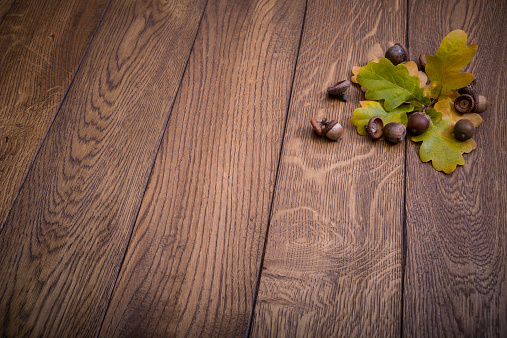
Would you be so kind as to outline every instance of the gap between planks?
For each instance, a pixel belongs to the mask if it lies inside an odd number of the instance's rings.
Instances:
[[[139,205],[138,204],[136,215],[133,219],[131,229],[120,265],[114,281],[113,286],[110,290],[106,307],[101,317],[97,337],[101,336],[104,321],[111,302],[111,298],[117,287],[117,283],[119,275],[124,265],[128,250],[131,244],[132,236],[139,214],[146,190],[152,176],[153,169],[157,155],[158,155],[161,144],[167,129],[167,125],[170,119],[176,99],[180,91],[184,77],[186,73],[190,58],[194,49],[196,39],[201,29],[202,20],[208,4],[208,0],[207,0],[204,6],[199,20],[198,27],[195,34],[190,51],[187,58],[184,69],[181,75],[175,96],[163,125],[162,132],[159,137],[148,172],[146,180],[144,184],[142,196]]]
[[[287,105],[282,136],[279,151],[279,155],[271,200],[269,210],[269,214],[263,247],[261,258],[257,275],[251,310],[250,312],[247,329],[245,336],[247,338],[251,336],[251,330],[256,303],[259,290],[267,244],[269,232],[269,227],[271,222],[273,206],[279,174],[280,164],[281,162],[287,124],[293,90],[294,81],[298,62],[301,43],[305,25],[308,0],[305,3],[305,7],[303,17],[295,63],[293,70],[290,90]]]

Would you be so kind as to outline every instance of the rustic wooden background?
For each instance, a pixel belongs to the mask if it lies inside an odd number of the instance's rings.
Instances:
[[[507,336],[507,155],[506,100],[507,5],[506,1],[404,0],[364,1],[276,0],[0,0],[0,336],[191,336],[216,337],[315,336]],[[395,42],[406,43],[414,60],[421,52],[434,53],[445,34],[460,27],[480,49],[467,70],[477,75],[480,91],[492,102],[476,137],[478,148],[465,156],[467,164],[448,176],[419,161],[417,144],[409,142],[394,146],[360,137],[348,121],[363,95],[355,86],[348,91],[348,103],[326,98],[325,89],[335,81],[351,77],[350,67],[367,63],[370,54]],[[338,119],[346,129],[342,140],[334,143],[318,137],[310,130],[309,117],[324,116]]]

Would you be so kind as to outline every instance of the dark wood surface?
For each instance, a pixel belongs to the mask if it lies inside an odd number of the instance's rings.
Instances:
[[[0,238],[0,310],[2,321],[0,334],[21,336],[26,334],[54,336],[97,335],[122,262],[155,154],[190,52],[204,7],[204,1],[171,1],[166,3],[112,0],[64,102],[44,142],[8,217]]]
[[[0,0],[0,63],[0,223],[0,273],[0,336],[255,336],[507,336],[507,202],[506,155],[502,144],[507,106],[503,88],[507,86],[505,70],[507,7],[502,1],[438,1],[429,5],[415,1],[332,1],[216,0],[184,1],[96,0],[92,1]],[[348,121],[364,96],[357,87],[349,88],[347,103],[327,98],[324,91],[333,82],[350,77],[353,65],[360,65],[395,42],[407,43],[414,61],[421,52],[434,53],[442,37],[455,28],[463,28],[480,50],[467,70],[478,76],[480,90],[492,103],[476,136],[477,149],[465,156],[466,164],[447,176],[417,158],[418,145],[410,142],[394,146],[360,137]],[[332,142],[316,136],[309,124],[310,117],[325,117],[338,119],[345,129],[342,141]]]
[[[54,116],[97,26],[109,0],[94,0],[89,2],[79,1],[27,0],[14,2],[8,13],[0,24],[0,178],[1,185],[0,198],[0,229],[15,196],[33,158]],[[3,9],[7,10],[12,1],[3,1],[0,5],[0,21],[3,16]]]
[[[350,88],[347,104],[325,96],[326,88],[336,82],[349,77],[352,66],[368,63],[368,54],[377,49],[385,49],[391,41],[405,41],[406,4],[399,5],[397,1],[382,1],[373,6],[367,2],[350,1],[309,1],[289,113],[274,201],[264,262],[252,328],[252,337],[279,336],[307,336],[326,337],[349,336],[394,336],[400,329],[402,228],[404,169],[404,146],[392,146],[384,142],[373,145],[371,141],[357,134],[354,126],[347,122],[361,97],[358,88]],[[341,121],[345,129],[343,139],[335,143],[319,137],[309,129],[309,119],[316,116]],[[355,19],[349,17],[351,12],[356,14]]]
[[[507,154],[503,140],[507,139],[505,125],[507,108],[505,90],[507,83],[506,63],[507,41],[505,34],[507,27],[507,3],[482,1],[473,3],[440,1],[434,5],[442,10],[437,12],[417,1],[410,1],[409,33],[410,51],[416,55],[425,52],[433,55],[438,47],[441,37],[455,29],[462,29],[468,33],[468,43],[476,43],[479,47],[476,57],[466,69],[477,77],[479,93],[489,98],[491,106],[483,115],[484,121],[474,138],[479,146],[465,157],[466,164],[451,175],[444,175],[432,169],[431,164],[422,164],[417,156],[418,146],[410,145],[407,156],[406,215],[406,244],[407,254],[404,302],[404,334],[408,336],[489,336],[507,336],[507,180],[505,174],[507,167]],[[439,23],[432,29],[417,29],[429,22]]]
[[[9,10],[11,6],[14,2],[14,0],[0,0],[0,23],[1,23],[6,14]]]
[[[209,0],[182,85],[154,166],[123,267],[100,336],[180,336],[237,337],[245,334],[251,309],[267,224],[286,113],[305,8],[305,1],[279,2],[271,0],[249,1],[223,1]]]

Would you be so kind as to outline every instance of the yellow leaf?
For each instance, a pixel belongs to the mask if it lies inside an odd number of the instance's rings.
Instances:
[[[418,68],[417,64],[413,61],[409,61],[405,63],[405,65],[407,68],[411,76],[418,76],[419,71]]]
[[[425,69],[426,73],[431,81],[435,86],[432,92],[432,97],[437,98],[450,95],[452,90],[461,88],[471,83],[474,78],[472,74],[459,71],[468,64],[474,56],[477,50],[477,45],[473,44],[466,46],[467,40],[467,34],[461,30],[454,30],[447,35],[442,41],[437,51],[434,56],[426,54],[427,63]]]
[[[358,75],[361,68],[362,67],[354,66],[352,68],[353,77],[352,75],[351,80],[354,83],[358,83],[357,80],[357,75]]]
[[[419,77],[420,81],[420,86],[421,88],[425,88],[428,80],[427,74],[422,71],[419,71],[417,75]]]
[[[429,129],[424,133],[420,135],[411,137],[414,142],[423,142],[419,150],[420,159],[424,162],[432,161],[432,166],[437,170],[448,174],[454,171],[457,166],[466,164],[462,154],[471,152],[476,146],[476,142],[472,139],[462,142],[455,139],[453,135],[454,124],[451,120],[442,118],[442,113],[432,108],[426,111],[431,119],[431,123]]]

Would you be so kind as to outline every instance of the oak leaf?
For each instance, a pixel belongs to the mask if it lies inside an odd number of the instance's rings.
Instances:
[[[418,76],[419,71],[418,68],[417,64],[413,61],[407,61],[409,62],[405,62],[404,64],[407,68],[408,71],[411,76]]]
[[[357,76],[362,67],[357,66],[353,66],[352,69],[353,76],[352,76],[350,80],[354,83],[358,83],[357,80]],[[380,59],[375,55],[371,57],[371,61],[369,62],[373,62],[378,63]]]
[[[425,71],[434,87],[431,92],[432,98],[439,98],[451,95],[452,90],[461,88],[467,86],[475,78],[472,74],[459,71],[464,67],[472,60],[477,50],[477,44],[472,44],[466,47],[467,35],[463,30],[454,30],[447,35],[442,41],[434,56],[426,54],[426,64]]]
[[[423,90],[420,86],[420,79],[416,76],[411,76],[406,66],[402,64],[395,66],[387,59],[383,58],[377,63],[371,62],[361,68],[357,76],[357,80],[360,85],[369,88],[365,95],[366,99],[371,100],[384,100],[384,107],[387,111],[391,111],[406,102],[417,102],[429,104],[429,99],[423,96]]]
[[[412,111],[414,108],[412,104],[403,105],[389,112],[385,110],[381,103],[374,101],[360,101],[361,107],[354,110],[353,116],[349,121],[357,127],[357,132],[361,135],[367,135],[365,127],[369,121],[372,117],[377,116],[381,118],[384,124],[384,125],[391,122],[398,122],[407,125],[407,112]]]
[[[455,139],[453,135],[454,123],[451,119],[442,119],[443,113],[431,108],[425,111],[430,117],[431,121],[430,126],[426,132],[420,135],[411,137],[414,142],[423,142],[419,150],[419,156],[423,162],[432,161],[433,168],[448,174],[454,171],[457,166],[466,164],[462,154],[471,152],[476,146],[476,142],[472,139],[463,142]]]

